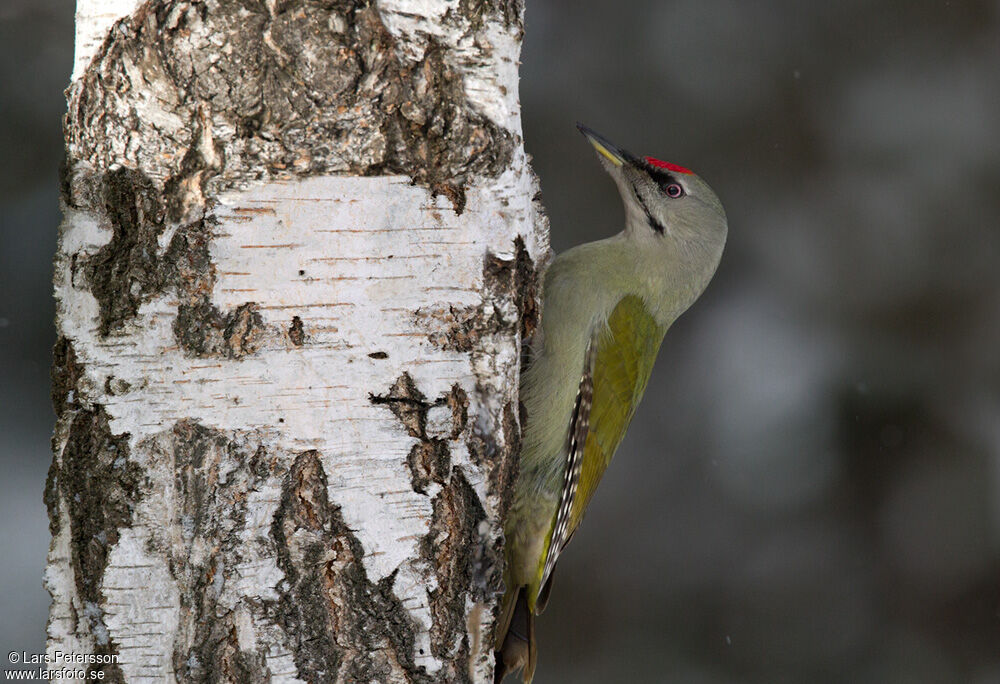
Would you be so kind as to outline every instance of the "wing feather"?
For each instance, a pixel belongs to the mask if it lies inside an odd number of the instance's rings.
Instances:
[[[620,301],[609,318],[607,327],[601,335],[593,363],[594,397],[584,451],[582,472],[575,496],[569,524],[570,535],[577,528],[597,487],[623,438],[646,388],[661,343],[666,330],[658,324],[639,297],[627,296]]]
[[[569,525],[575,496],[583,468],[584,446],[587,438],[593,395],[593,366],[595,342],[592,338],[587,348],[580,381],[569,428],[565,472],[560,500],[541,578],[539,585],[543,592],[550,578],[556,562],[570,535]]]
[[[621,300],[610,315],[606,326],[596,332],[588,346],[567,438],[565,472],[560,500],[553,522],[538,588],[541,594],[547,594],[546,588],[559,556],[580,524],[587,506],[625,433],[647,384],[665,329],[655,321],[640,298],[630,295]]]

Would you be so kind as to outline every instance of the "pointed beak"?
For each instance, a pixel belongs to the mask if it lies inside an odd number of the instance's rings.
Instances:
[[[577,127],[598,152],[615,166],[620,167],[626,162],[630,162],[635,159],[633,155],[615,145],[599,134],[588,127],[578,122]]]

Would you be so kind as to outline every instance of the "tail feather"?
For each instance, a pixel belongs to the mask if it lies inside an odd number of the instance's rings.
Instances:
[[[495,684],[499,683],[509,674],[523,668],[522,679],[525,684],[531,684],[537,660],[537,649],[534,628],[534,616],[528,607],[523,586],[506,593],[503,601],[495,644]]]
[[[553,567],[545,583],[541,588],[535,602],[534,615],[541,615],[547,605],[549,599],[554,577],[555,566]]]

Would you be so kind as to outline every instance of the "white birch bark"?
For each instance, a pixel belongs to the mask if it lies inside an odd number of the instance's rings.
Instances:
[[[521,337],[535,325],[536,262],[547,253],[547,234],[521,138],[516,82],[523,7],[515,0],[162,0],[78,0],[76,57],[68,98],[63,222],[55,265],[59,341],[52,375],[58,421],[46,498],[53,536],[46,581],[52,597],[48,650],[96,656],[83,670],[104,670],[104,681],[492,681],[491,630],[500,570],[500,520],[509,495],[519,433],[516,391]]]

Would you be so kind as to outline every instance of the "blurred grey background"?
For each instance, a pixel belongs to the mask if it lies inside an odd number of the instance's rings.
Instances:
[[[719,273],[703,299],[669,332],[643,406],[560,570],[549,608],[540,621],[539,682],[818,683],[1000,683],[1000,167],[1000,3],[915,0],[821,2],[710,0],[605,2],[528,0],[522,75],[524,134],[541,180],[556,251],[618,231],[622,215],[617,192],[572,124],[579,119],[630,150],[690,166],[712,183],[730,215],[730,239]],[[48,369],[53,338],[50,268],[58,220],[57,170],[61,155],[60,121],[71,64],[73,28],[71,0],[1,0],[0,5],[0,411],[1,647],[41,650],[48,598],[40,582],[49,538],[42,497],[53,417],[48,398]]]

